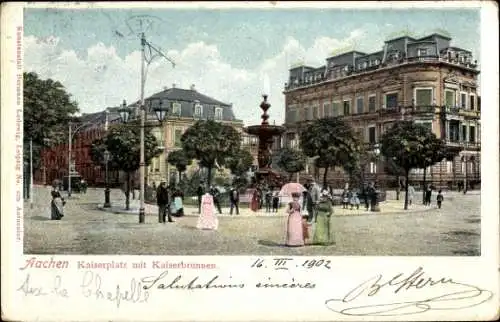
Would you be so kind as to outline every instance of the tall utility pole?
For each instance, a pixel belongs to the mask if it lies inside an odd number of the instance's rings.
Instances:
[[[68,198],[71,197],[71,168],[72,150],[72,143],[71,122],[69,122],[68,141]]]
[[[145,78],[144,71],[145,73],[145,51],[146,41],[144,31],[141,34],[141,74],[140,113],[141,124],[140,133],[140,198],[139,223],[145,223],[145,200],[144,196],[145,188],[145,145],[144,138],[145,116],[145,104],[144,100]]]

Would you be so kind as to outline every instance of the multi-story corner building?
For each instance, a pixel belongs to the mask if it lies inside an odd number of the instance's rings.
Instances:
[[[184,132],[197,121],[205,119],[213,120],[230,125],[237,129],[242,135],[243,140],[242,146],[249,149],[256,160],[256,152],[253,152],[251,141],[252,139],[245,136],[243,132],[243,122],[235,117],[232,104],[225,103],[201,93],[197,91],[193,85],[188,89],[177,88],[174,83],[171,88],[167,88],[146,98],[145,103],[147,111],[147,123],[153,126],[156,124],[152,131],[163,147],[163,153],[159,156],[153,159],[147,170],[147,184],[157,183],[164,178],[169,182],[178,175],[176,169],[166,161],[170,152],[177,150],[181,148],[181,138]],[[168,107],[168,113],[161,127],[154,113],[153,109],[161,104]],[[131,105],[137,108],[137,102]]]
[[[101,112],[91,113],[85,113],[79,118],[79,122],[71,124],[72,135],[71,156],[71,163],[72,175],[81,175],[91,186],[105,186],[105,169],[104,165],[95,164],[91,158],[91,149],[92,143],[96,140],[104,137],[109,126],[120,122],[120,117],[117,108],[110,107]],[[41,150],[41,169],[37,170],[34,175],[35,182],[42,184],[50,184],[56,179],[62,180],[68,173],[70,165],[68,161],[69,155],[68,137],[65,143]],[[119,175],[118,171],[109,170],[108,175],[109,183],[113,186],[119,185]]]
[[[375,147],[384,131],[400,120],[412,120],[424,124],[449,145],[461,150],[460,155],[452,161],[444,161],[429,168],[427,172],[427,179],[437,185],[453,185],[465,181],[480,181],[480,102],[477,78],[479,68],[470,51],[451,46],[451,38],[440,34],[432,34],[419,39],[406,36],[386,41],[381,51],[370,53],[352,51],[327,58],[325,65],[318,68],[303,65],[293,67],[289,72],[289,81],[285,85],[286,131],[283,141],[290,146],[297,146],[300,131],[308,121],[323,117],[340,116],[350,123],[370,147]],[[393,178],[384,173],[383,161],[380,157],[365,170],[383,184],[390,184]],[[346,179],[341,171],[331,171],[330,181],[335,185]],[[411,180],[419,182],[422,178],[423,169],[417,169],[411,173]]]

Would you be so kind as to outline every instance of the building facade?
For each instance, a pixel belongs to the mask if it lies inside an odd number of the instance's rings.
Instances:
[[[352,126],[370,148],[376,147],[382,134],[396,122],[409,119],[424,124],[449,145],[461,150],[460,154],[453,160],[440,162],[427,170],[427,180],[438,186],[455,186],[460,182],[478,182],[480,177],[480,100],[477,79],[479,72],[478,66],[470,51],[450,46],[451,38],[437,33],[418,39],[406,36],[386,41],[382,50],[374,53],[365,53],[353,51],[327,58],[324,66],[317,68],[302,65],[290,68],[289,81],[285,85],[286,132],[284,136],[284,145],[297,146],[300,131],[308,121],[324,117],[341,116]],[[382,184],[391,185],[394,179],[386,173],[382,158],[378,157],[364,170]],[[332,171],[329,179],[333,185],[341,185],[346,179],[342,171]],[[415,169],[409,179],[417,183],[423,180],[423,169]],[[319,170],[308,167],[309,172],[319,176]]]

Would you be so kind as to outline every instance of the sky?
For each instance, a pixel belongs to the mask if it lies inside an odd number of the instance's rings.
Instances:
[[[24,10],[24,70],[38,73],[43,78],[50,78],[60,81],[78,104],[81,112],[90,113],[121,104],[124,99],[131,103],[140,98],[140,41],[137,35],[140,29],[139,21],[142,17],[146,38],[176,63],[175,68],[165,59],[157,56],[148,67],[145,89],[146,97],[173,85],[188,89],[193,83],[198,91],[223,102],[232,103],[236,117],[243,120],[246,125],[260,123],[262,93],[269,94],[270,120],[280,124],[284,122],[284,84],[287,80],[290,66],[300,61],[319,68],[334,51],[350,48],[369,53],[382,49],[384,41],[406,30],[417,37],[444,30],[452,37],[452,46],[471,50],[475,59],[480,62],[480,9],[362,9],[316,8],[293,9],[273,8],[269,10],[254,8],[238,9],[176,8],[164,9],[91,9],[29,8]]]

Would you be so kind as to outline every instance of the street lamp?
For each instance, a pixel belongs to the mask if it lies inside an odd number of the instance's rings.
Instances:
[[[379,186],[377,180],[378,182],[378,166],[380,153],[380,149],[379,144],[375,144],[373,152],[375,156],[375,176],[374,193],[371,210],[375,212],[379,212],[380,211],[379,204],[379,198],[380,192],[378,188]]]
[[[107,151],[104,151],[105,171],[105,201],[103,207],[104,208],[109,208],[111,207],[110,202],[110,191],[109,186],[108,167],[108,163],[110,159],[110,152],[106,150]]]
[[[375,143],[373,152],[375,157],[375,181],[378,186],[378,164],[380,153],[380,151],[379,144],[376,144]]]
[[[140,200],[139,219],[139,223],[145,223],[145,200],[144,196],[145,188],[145,149],[144,130],[145,126],[144,103],[144,99],[142,99],[141,109],[140,142]],[[152,108],[157,118],[160,123],[164,120],[168,111],[168,107],[164,107],[161,100],[159,106]],[[118,111],[120,115],[122,122],[125,123],[128,121],[131,113],[131,109],[127,107],[126,101],[124,100],[121,107]]]

